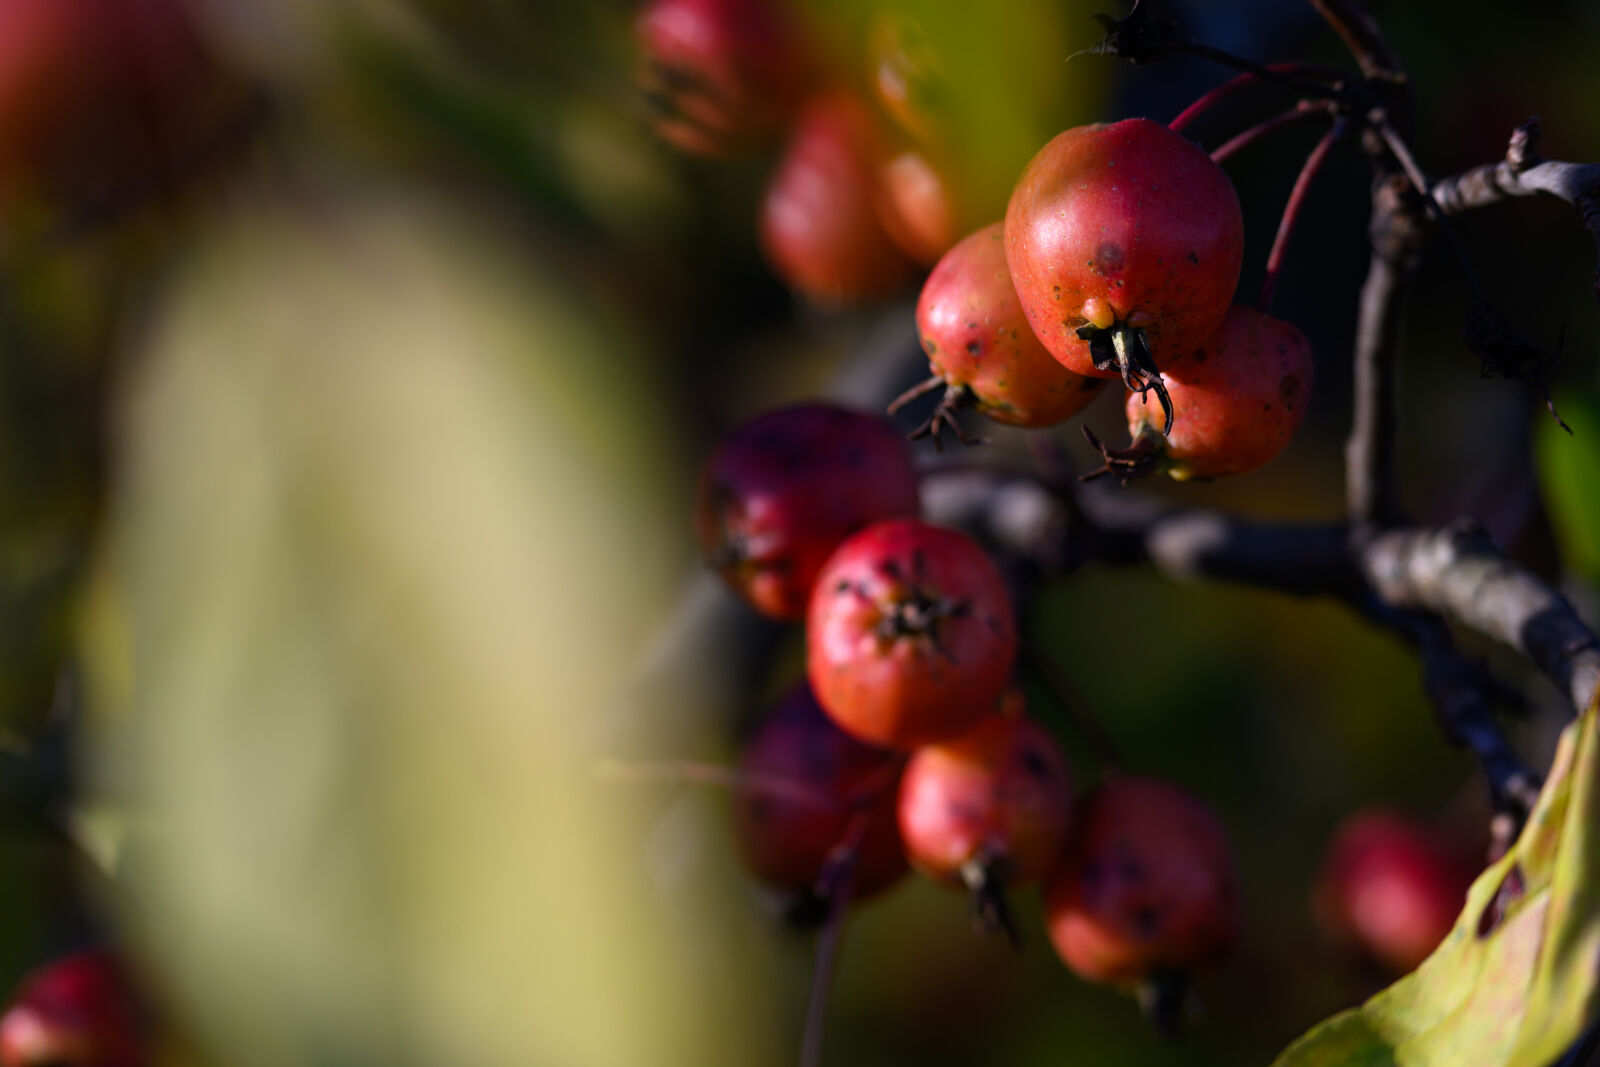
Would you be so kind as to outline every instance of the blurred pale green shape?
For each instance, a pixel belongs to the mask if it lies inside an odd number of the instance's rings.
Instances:
[[[1592,580],[1600,580],[1600,399],[1591,392],[1570,392],[1557,398],[1557,410],[1574,431],[1569,436],[1553,420],[1539,419],[1536,434],[1536,456],[1541,485],[1559,541],[1563,558],[1572,568]]]
[[[262,1064],[746,1065],[760,1061],[763,985],[714,914],[729,887],[704,883],[672,896],[650,882],[641,840],[658,797],[595,782],[602,720],[615,730],[619,688],[668,583],[653,531],[680,519],[660,506],[676,481],[604,312],[472,228],[415,199],[362,205],[305,193],[247,204],[187,264],[152,328],[126,397],[108,569],[87,632],[101,704],[127,700],[101,723],[93,757],[108,805],[133,826],[119,863],[135,940],[216,1063]]]
[[[1435,952],[1414,972],[1359,1007],[1334,1017],[1308,1032],[1274,1063],[1277,1067],[1546,1067],[1565,1052],[1600,1014],[1600,759],[1596,704],[1564,731],[1539,803],[1513,848],[1475,881],[1456,927]],[[1486,937],[1478,936],[1481,920],[1514,867],[1525,888]]]

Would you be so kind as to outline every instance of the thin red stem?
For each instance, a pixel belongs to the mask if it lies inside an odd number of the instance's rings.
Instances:
[[[1269,314],[1277,283],[1290,237],[1299,218],[1310,186],[1334,144],[1344,133],[1344,123],[1340,121],[1324,134],[1308,156],[1293,186],[1285,206],[1276,235],[1267,260],[1265,274],[1257,305],[1263,314]]]
[[[1330,113],[1326,107],[1313,105],[1297,107],[1268,119],[1242,132],[1213,151],[1210,156],[1214,162],[1221,164],[1239,152],[1281,129],[1307,121],[1327,118]]]
[[[1241,73],[1199,97],[1170,122],[1169,127],[1174,132],[1180,131],[1203,113],[1245,88],[1263,80],[1261,75],[1251,70]],[[1270,64],[1267,69],[1278,73],[1291,74],[1300,74],[1337,83],[1345,74],[1334,68],[1294,61]]]

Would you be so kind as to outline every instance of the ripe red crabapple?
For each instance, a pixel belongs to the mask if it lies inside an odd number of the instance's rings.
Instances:
[[[735,839],[742,862],[755,878],[772,887],[802,894],[814,891],[857,812],[865,812],[869,821],[858,845],[850,897],[868,897],[892,885],[908,870],[894,813],[900,762],[895,753],[863,743],[842,731],[822,712],[805,681],[799,682],[766,718],[743,748],[739,766],[743,776],[752,781],[786,781],[832,803],[822,804],[758,788],[740,789],[734,803]]]
[[[1229,947],[1236,937],[1238,902],[1234,864],[1224,829],[1203,804],[1169,783],[1145,778],[1109,777],[1080,801],[1073,838],[1061,864],[1047,876],[1044,890],[1047,928],[1057,952],[1071,970],[1092,982],[1128,984],[1194,968]]]
[[[803,108],[765,194],[761,216],[761,242],[771,267],[790,287],[815,303],[835,305],[889,296],[908,284],[914,268],[883,228],[878,215],[880,167],[885,153],[875,117],[858,98],[837,90],[813,99]]]
[[[943,256],[924,284],[917,307],[918,334],[933,373],[928,386],[946,385],[945,398],[926,429],[937,435],[942,421],[961,433],[954,414],[959,404],[970,403],[982,414],[1000,423],[1028,427],[1052,426],[1078,413],[1098,395],[1105,379],[1080,376],[1059,364],[1038,340],[1023,313],[1006,264],[1002,225],[998,222],[970,234]]]
[[[642,59],[639,80],[653,107],[653,123],[658,134],[681,150],[699,155],[720,156],[746,149],[777,133],[794,111],[808,84],[810,61],[802,28],[783,9],[781,0],[654,0],[639,14],[635,28]]]
[[[1160,388],[1157,368],[1194,350],[1221,322],[1234,296],[1243,250],[1242,212],[1231,181],[1203,150],[1157,122],[1138,118],[1065,130],[1043,147],[1026,167],[1011,196],[1005,219],[1006,255],[1022,306],[1039,339],[1065,367],[1083,376],[1122,377],[1129,388]]]
[[[818,570],[844,537],[877,520],[917,514],[919,504],[916,475],[905,443],[892,425],[880,417],[823,403],[809,403],[768,411],[729,432],[707,460],[700,480],[695,530],[706,557],[728,583],[759,612],[777,619],[803,618]]]
[[[879,218],[891,238],[904,253],[920,266],[931,267],[954,245],[962,230],[960,219],[962,205],[949,168],[941,165],[928,150],[904,147],[886,159],[879,170],[880,184]]]
[[[967,886],[974,895],[975,912],[981,916],[999,903],[992,898],[1004,887],[1026,883],[1042,876],[1064,849],[1073,809],[1073,783],[1065,758],[1050,732],[1022,716],[1021,695],[1010,693],[1003,713],[984,718],[971,730],[952,740],[923,746],[913,753],[901,782],[898,805],[900,829],[908,858],[919,871],[938,881]],[[1001,911],[991,921],[1003,922]]]
[[[995,710],[1015,658],[1017,638],[1010,600],[1002,577],[981,546],[962,532],[903,518],[870,525],[841,544],[819,573],[808,611],[807,670],[820,704],[841,727],[858,737],[888,747],[906,749],[959,736]]]
[[[214,56],[207,51],[183,0],[8,0],[0,5],[0,188],[43,183],[53,195],[64,190],[98,196],[117,183],[166,177],[216,120],[225,82]]]
[[[1471,877],[1424,828],[1396,814],[1369,811],[1343,822],[1329,846],[1313,897],[1313,908],[1321,926],[1332,939],[1351,945],[1396,975],[1411,972],[1435,949],[1453,927],[1464,904]]]
[[[1104,452],[1109,469],[1125,479],[1160,468],[1175,479],[1212,478],[1248,472],[1266,464],[1286,448],[1307,413],[1315,366],[1307,340],[1295,326],[1245,306],[1234,306],[1217,332],[1191,354],[1167,364],[1165,378],[1175,417],[1173,429],[1163,438],[1156,424],[1163,416],[1147,394],[1130,393],[1125,406],[1133,445],[1123,453]]]
[[[139,1012],[122,966],[110,952],[93,949],[62,958],[29,975],[0,1021],[0,1067],[138,1067],[148,1061]]]

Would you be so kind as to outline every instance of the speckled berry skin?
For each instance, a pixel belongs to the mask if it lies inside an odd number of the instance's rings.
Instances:
[[[1084,376],[1117,377],[1117,370],[1096,370],[1087,342],[1075,332],[1090,320],[1083,309],[1088,300],[1108,303],[1116,321],[1144,329],[1158,365],[1194,350],[1221,322],[1234,296],[1242,258],[1243,226],[1239,201],[1229,178],[1200,148],[1156,122],[1137,118],[1070,129],[1053,138],[1027,165],[1012,194],[1005,218],[1006,254],[1023,309],[1040,340],[1066,368]]]
[[[963,883],[963,867],[973,861],[995,864],[1006,885],[1017,885],[1037,879],[1054,863],[1066,844],[1074,803],[1072,776],[1058,744],[1046,730],[1020,715],[999,714],[987,718],[957,739],[917,749],[906,767],[899,794],[899,823],[908,856],[917,869],[933,879],[950,884]]]
[[[656,109],[652,121],[659,136],[686,153],[718,158],[751,149],[777,133],[795,110],[808,84],[812,66],[801,30],[772,0],[655,0],[643,9],[634,23],[640,56],[639,82]]]
[[[1070,969],[1090,981],[1118,985],[1134,983],[1163,972],[1185,972],[1225,950],[1235,940],[1238,922],[1237,883],[1231,851],[1221,824],[1203,804],[1172,785],[1150,778],[1110,777],[1080,801],[1076,829],[1062,863],[1047,876],[1044,891],[1047,930],[1056,951]]]
[[[1264,465],[1285,449],[1306,415],[1313,381],[1314,362],[1308,342],[1294,325],[1245,306],[1232,307],[1219,330],[1190,354],[1164,367],[1164,377],[1175,413],[1174,425],[1164,444],[1167,472],[1175,478],[1211,478],[1248,472]],[[1164,419],[1159,404],[1150,396],[1130,392],[1125,403],[1130,435],[1158,433]]]
[[[905,441],[887,419],[825,403],[808,403],[769,411],[748,421],[726,436],[707,460],[699,486],[695,525],[702,551],[728,584],[759,612],[779,619],[799,619],[805,614],[816,575],[834,549],[850,534],[878,520],[918,514],[917,479]]]
[[[908,871],[895,814],[899,776],[894,753],[862,742],[841,731],[823,712],[803,680],[764,718],[743,749],[739,766],[746,777],[787,781],[835,802],[831,807],[759,790],[740,790],[734,804],[735,839],[741,861],[757,880],[778,889],[804,893],[816,885],[833,851],[845,837],[857,810],[864,812],[869,820],[859,844],[851,898],[865,898],[887,889]],[[874,796],[862,809],[851,807],[858,794]]]
[[[89,950],[62,958],[29,975],[0,1020],[0,1067],[141,1067],[149,1061],[139,1011],[125,973],[114,955],[105,950]]]
[[[944,255],[926,280],[917,305],[917,328],[933,373],[950,385],[968,389],[977,410],[997,422],[1024,427],[1052,426],[1078,413],[1100,392],[1105,380],[1072,373],[1055,360],[1038,340],[1023,313],[1007,268],[1002,224],[997,222],[964,238]]]
[[[1342,824],[1328,848],[1313,897],[1313,910],[1325,933],[1333,940],[1352,946],[1396,976],[1412,971],[1426,959],[1453,928],[1463,907],[1471,877],[1423,827],[1395,813],[1372,811],[1357,815]]]
[[[879,173],[885,152],[874,115],[856,96],[837,91],[811,99],[800,113],[783,154],[769,183],[762,206],[760,231],[762,248],[775,273],[792,289],[817,305],[836,306],[895,295],[910,282],[915,269],[884,229],[878,214],[880,198]]]
[[[1011,603],[1003,579],[980,545],[961,532],[912,520],[893,520],[868,527],[842,543],[819,574],[807,617],[807,672],[819,702],[838,725],[858,738],[887,747],[909,749],[959,736],[995,710],[1015,658],[1017,639]]]

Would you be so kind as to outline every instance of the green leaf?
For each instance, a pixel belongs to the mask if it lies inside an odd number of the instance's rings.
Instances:
[[[1274,1062],[1282,1067],[1547,1067],[1578,1038],[1600,1009],[1600,799],[1596,703],[1565,730],[1536,808],[1512,850],[1477,879],[1453,931],[1419,969],[1364,1003],[1313,1028]],[[1501,892],[1521,879],[1521,893]]]
[[[1540,481],[1564,559],[1572,568],[1593,580],[1600,579],[1600,498],[1594,490],[1600,483],[1600,400],[1590,391],[1566,393],[1557,398],[1558,411],[1574,431],[1569,435],[1551,419],[1539,419],[1536,434],[1536,455]]]

